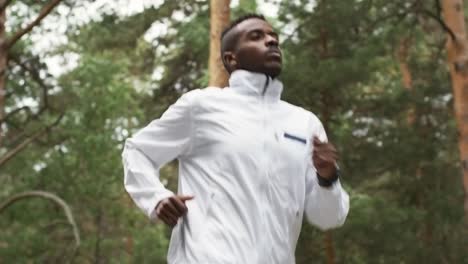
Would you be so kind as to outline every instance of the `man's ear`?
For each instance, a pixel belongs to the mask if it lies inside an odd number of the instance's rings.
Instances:
[[[223,61],[228,65],[229,71],[230,72],[231,72],[237,69],[238,65],[237,60],[235,54],[234,54],[230,51],[225,51],[223,55]]]

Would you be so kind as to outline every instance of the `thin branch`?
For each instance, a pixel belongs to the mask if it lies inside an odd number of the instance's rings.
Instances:
[[[38,116],[48,109],[48,92],[49,88],[45,83],[43,79],[39,75],[38,71],[30,67],[25,63],[20,61],[20,59],[15,56],[11,56],[11,61],[15,62],[17,65],[25,71],[29,73],[34,81],[42,88],[42,105],[38,112],[35,116]]]
[[[41,129],[28,138],[26,139],[20,144],[13,149],[9,151],[1,157],[0,158],[0,167],[3,165],[16,155],[32,142],[44,134],[47,130],[45,129]]]
[[[438,15],[440,16],[442,13],[442,7],[440,1],[441,0],[434,0],[435,7]]]
[[[24,106],[13,110],[7,114],[2,118],[0,120],[0,125],[7,121],[12,116],[16,114],[21,111],[24,111],[28,113],[28,115],[32,115],[32,111],[31,111],[30,107],[26,106]]]
[[[25,130],[20,130],[22,131],[17,132],[13,138],[12,139],[8,138],[8,144],[4,144],[4,146],[2,147],[11,148],[9,147],[17,145],[20,140],[27,134]],[[15,129],[19,130],[18,128]]]
[[[13,46],[19,39],[29,32],[43,20],[62,0],[52,0],[50,3],[43,7],[43,8],[37,18],[24,28],[18,31],[12,38],[8,40],[5,46],[7,50]]]
[[[27,112],[27,117],[26,121],[22,123],[22,127],[26,127],[28,123],[32,120],[38,120],[45,111],[49,110],[48,99],[48,92],[49,88],[40,77],[38,72],[30,67],[25,63],[20,61],[20,59],[14,55],[8,58],[26,72],[28,72],[34,80],[42,89],[42,103],[38,111],[34,114],[28,106],[21,107],[14,110],[8,113],[7,115],[0,119],[0,124],[7,123],[15,128],[20,129],[20,127],[9,122],[8,122],[11,117],[21,111]],[[17,144],[14,141],[16,141],[22,137],[25,133],[23,132],[18,135],[15,138],[12,143],[13,145]]]
[[[75,239],[75,244],[74,251],[76,251],[80,245],[80,237],[78,228],[70,208],[65,201],[56,195],[52,193],[43,191],[27,191],[12,196],[2,203],[0,205],[0,213],[7,208],[16,202],[23,199],[32,198],[37,197],[45,199],[50,200],[56,204],[58,204],[63,210],[67,219],[73,230],[73,234]]]
[[[5,0],[4,2],[0,7],[0,13],[4,11],[5,11],[5,10],[7,7],[12,1],[13,0]]]
[[[450,36],[453,42],[454,41],[455,43],[456,39],[456,35],[454,33],[442,19],[441,17],[434,14],[427,10],[422,10],[422,13],[433,19],[438,22],[445,32],[447,32]]]
[[[441,17],[442,8],[440,4],[440,0],[435,0],[435,6],[437,13],[436,15],[428,10],[422,9],[421,12],[431,18],[438,22],[439,24],[443,29],[443,30],[449,34],[452,40],[452,41],[456,42],[457,40],[455,33],[453,32]]]
[[[1,157],[0,158],[0,167],[2,166],[12,158],[20,152],[31,143],[47,132],[48,132],[48,130],[55,126],[59,123],[63,116],[63,114],[61,114],[54,123],[34,133],[33,135],[26,139],[21,143],[13,149],[9,151]]]

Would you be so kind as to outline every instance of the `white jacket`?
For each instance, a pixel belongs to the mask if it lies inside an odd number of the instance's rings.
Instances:
[[[176,264],[194,263],[211,264],[231,263],[248,264],[277,264],[295,263],[295,249],[301,227],[304,211],[309,222],[324,230],[343,225],[349,209],[349,197],[337,180],[329,189],[318,185],[315,169],[311,161],[312,138],[315,134],[322,140],[327,140],[322,124],[315,115],[310,112],[280,100],[283,84],[262,74],[238,70],[231,74],[228,88],[209,88],[187,92],[161,116],[126,141],[123,157],[125,176],[125,188],[135,202],[150,218],[155,219],[155,206],[163,199],[173,195],[159,180],[158,168],[175,158],[179,160],[178,194],[194,195],[194,199],[186,202],[188,213],[181,219],[173,230],[168,254],[168,262]]]

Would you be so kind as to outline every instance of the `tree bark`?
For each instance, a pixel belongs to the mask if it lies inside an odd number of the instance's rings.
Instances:
[[[227,27],[229,23],[230,19],[230,0],[211,0],[210,5],[210,44],[209,67],[209,86],[225,87],[227,85],[229,76],[224,67],[222,62],[220,53],[221,43],[220,39],[223,29]]]
[[[335,253],[333,239],[332,233],[330,230],[325,232],[325,244],[326,256],[327,264],[334,264],[335,262]]]
[[[397,56],[402,76],[402,80],[403,86],[406,90],[412,90],[412,77],[407,60],[409,51],[410,43],[410,38],[406,37],[401,40],[400,41]]]
[[[405,90],[410,93],[413,91],[412,83],[413,81],[412,76],[407,60],[409,55],[409,51],[411,40],[409,37],[404,37],[406,38],[401,39],[399,45],[397,53],[397,57],[399,64],[400,70],[402,77],[402,83]],[[407,122],[409,125],[413,125],[415,121],[415,112],[414,107],[411,107],[407,114]]]
[[[465,222],[468,227],[468,49],[468,44],[465,26],[462,0],[442,0],[442,10],[445,23],[448,29],[452,31],[454,37],[448,37],[446,45],[448,59],[448,63],[450,71],[454,100],[454,110],[458,128],[458,143],[460,155],[463,179],[463,186],[465,194],[464,199],[464,204]]]
[[[400,70],[402,77],[402,83],[405,90],[410,93],[414,90],[413,85],[413,79],[412,74],[410,68],[408,64],[409,50],[411,45],[411,37],[405,37],[400,40],[399,45],[396,56],[399,63]],[[430,247],[432,243],[432,235],[433,231],[431,222],[429,217],[421,226],[421,237],[423,242],[425,243],[423,246]],[[413,126],[416,120],[416,112],[414,106],[410,106],[410,107],[407,113],[407,124],[411,127]],[[417,206],[421,209],[427,212],[427,208],[425,206],[425,199],[423,190],[420,190],[417,195]],[[414,172],[416,179],[421,180],[423,176],[423,170],[420,162],[418,160],[415,164]]]
[[[94,262],[95,264],[99,264],[103,262],[101,254],[101,247],[102,233],[103,227],[102,214],[102,210],[99,206],[97,214],[95,218],[96,232],[96,236],[94,258]]]

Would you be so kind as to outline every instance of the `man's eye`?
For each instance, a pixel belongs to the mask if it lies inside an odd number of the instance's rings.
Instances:
[[[255,40],[261,38],[261,34],[259,32],[255,32],[251,34],[251,39]]]

